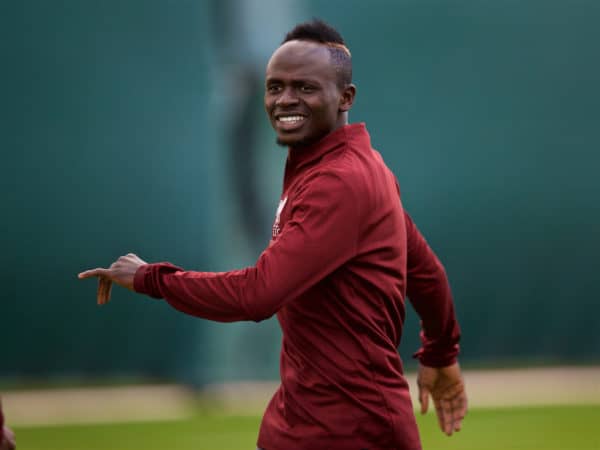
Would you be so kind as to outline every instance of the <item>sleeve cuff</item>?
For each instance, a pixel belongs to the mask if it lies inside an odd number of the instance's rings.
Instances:
[[[146,264],[139,267],[136,272],[134,276],[134,282],[133,286],[135,292],[150,295],[149,291],[146,286],[146,279],[149,274],[151,264]]]
[[[423,348],[419,349],[415,354],[414,352],[413,358],[418,359],[421,364],[428,367],[434,367],[436,368],[449,366],[457,362],[459,350],[459,346],[455,344],[454,348],[449,351],[442,354],[430,352],[427,351]]]
[[[146,264],[139,267],[134,276],[134,283],[133,287],[136,292],[158,299],[164,298],[163,294],[165,283],[163,277],[166,275],[182,271],[184,270],[168,262],[161,263]]]

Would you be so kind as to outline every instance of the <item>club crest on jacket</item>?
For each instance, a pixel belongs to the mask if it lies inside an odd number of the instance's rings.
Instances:
[[[281,199],[278,206],[276,214],[275,221],[272,228],[272,238],[274,238],[279,234],[280,230],[280,216],[287,201],[287,197],[286,197],[282,199]]]

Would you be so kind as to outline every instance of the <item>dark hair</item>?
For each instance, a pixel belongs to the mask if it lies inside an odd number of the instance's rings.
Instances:
[[[292,30],[287,33],[282,43],[283,44],[289,41],[296,40],[308,41],[320,43],[328,47],[332,61],[335,66],[340,87],[344,87],[352,82],[352,67],[351,54],[344,41],[340,33],[334,28],[322,20],[315,18],[313,20],[296,25]]]

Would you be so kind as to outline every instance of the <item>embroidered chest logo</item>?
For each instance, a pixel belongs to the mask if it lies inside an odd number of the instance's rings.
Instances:
[[[275,238],[279,233],[281,229],[280,228],[280,216],[283,209],[284,208],[287,201],[287,197],[284,198],[280,200],[280,201],[277,209],[275,221],[272,228],[272,238]]]

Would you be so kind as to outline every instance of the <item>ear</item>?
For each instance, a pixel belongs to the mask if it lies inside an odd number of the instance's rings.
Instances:
[[[342,90],[340,100],[339,108],[339,112],[346,112],[350,110],[353,104],[356,93],[356,86],[353,84],[349,84]]]

